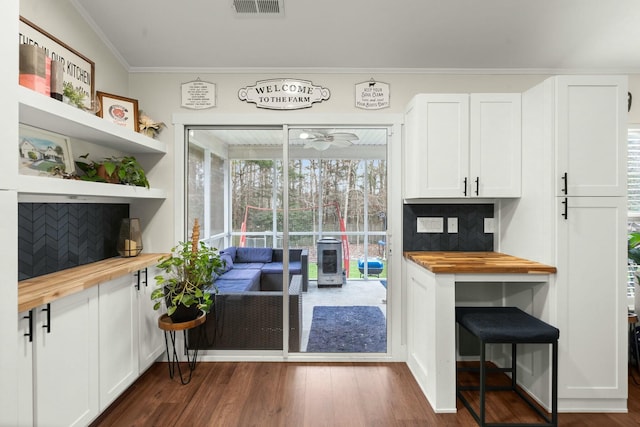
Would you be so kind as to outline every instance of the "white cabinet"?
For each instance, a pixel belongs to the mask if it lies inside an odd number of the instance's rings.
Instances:
[[[153,275],[156,267],[149,267],[99,285],[100,338],[100,411],[104,410],[132,383],[161,356],[165,349],[164,336],[158,326],[158,313],[154,310],[150,296],[154,286]]]
[[[405,198],[436,197],[464,197],[464,179],[468,175],[469,113],[469,99],[467,94],[419,94],[414,97],[406,109],[405,118],[405,135],[404,148],[405,170]]]
[[[428,295],[426,272],[420,270],[420,267],[403,259],[403,264],[405,268],[405,275],[407,282],[407,351],[408,349],[407,361],[408,365],[418,380],[419,384],[428,384],[430,355],[429,350],[430,342],[427,337],[429,321],[433,320],[426,305],[429,300]],[[425,395],[429,396],[429,393],[435,394],[433,390],[425,390]]]
[[[585,409],[585,399],[625,400],[627,395],[626,364],[626,228],[626,77],[610,76],[562,76],[551,80],[555,97],[555,133],[556,165],[555,171],[556,231],[556,248],[558,315],[558,327],[561,332],[559,343],[559,395],[561,408]]]
[[[405,172],[405,198],[440,197],[444,198],[483,197],[519,197],[521,178],[521,105],[520,94],[420,94],[412,99],[405,112],[405,144],[404,148]]]
[[[626,258],[626,204],[623,197],[571,197],[558,199],[558,254],[557,271],[559,344],[559,398],[579,398],[626,398],[627,371],[621,368],[627,365],[626,336],[626,264],[620,261]],[[568,206],[565,212],[565,199]]]
[[[100,411],[105,410],[138,376],[138,321],[136,292],[132,282],[132,275],[125,275],[99,285],[99,331],[100,353]]]
[[[469,180],[470,184],[469,195],[477,197],[519,197],[521,193],[521,94],[470,94],[470,102],[470,155]]]
[[[158,326],[158,319],[160,315],[157,311],[153,309],[153,303],[150,297],[155,285],[154,277],[157,275],[159,270],[155,266],[151,266],[144,270],[136,272],[137,300],[138,326],[138,353],[139,373],[141,373],[151,366],[165,350],[165,346],[164,335]]]
[[[411,261],[403,260],[407,285],[407,364],[435,412],[440,413],[449,413],[456,412],[455,357],[455,287],[453,274],[436,275]]]
[[[557,189],[556,194],[560,196],[626,196],[626,145],[627,103],[626,76],[562,76],[555,79],[556,108],[557,161],[556,168]]]
[[[501,214],[508,225],[507,232],[501,234],[499,250],[557,266],[557,274],[546,298],[545,319],[560,329],[559,350],[559,411],[625,411],[627,406],[626,317],[626,200],[625,193],[626,155],[626,76],[560,76],[551,78],[523,93],[523,182],[521,203],[502,202]],[[564,178],[567,172],[566,188]]]
[[[82,292],[59,299],[46,306],[41,306],[34,309],[34,344],[33,349],[34,425],[59,426],[83,426],[92,421],[99,412],[98,391],[98,302],[97,297],[98,289],[94,287]]]
[[[33,419],[34,415],[33,406],[33,334],[33,311],[18,313],[18,333],[17,335],[18,343],[17,371],[18,375],[17,412],[18,418],[17,426],[21,427],[34,426]]]
[[[18,315],[18,346],[17,371],[20,379],[17,392],[18,426],[48,425],[55,426],[86,425],[102,412],[146,370],[165,350],[164,336],[157,325],[158,314],[154,311],[150,296],[154,280],[147,281],[144,268],[133,273],[125,274],[87,289],[53,301],[49,306],[43,305]]]

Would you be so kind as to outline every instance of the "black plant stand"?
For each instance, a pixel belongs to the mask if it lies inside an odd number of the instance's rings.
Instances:
[[[201,343],[197,342],[190,358],[190,351],[187,338],[187,331],[200,326],[206,321],[206,313],[202,312],[200,316],[194,320],[185,322],[175,323],[172,320],[167,314],[162,315],[158,320],[158,327],[164,331],[167,357],[169,369],[169,376],[173,379],[176,367],[177,367],[181,382],[184,386],[189,383],[196,365],[198,350]],[[186,379],[182,372],[176,348],[176,338],[175,336],[177,331],[182,331],[184,340],[185,350],[189,372]],[[170,353],[170,349],[169,340],[171,343],[172,356]],[[200,340],[201,332],[198,336],[198,341]]]

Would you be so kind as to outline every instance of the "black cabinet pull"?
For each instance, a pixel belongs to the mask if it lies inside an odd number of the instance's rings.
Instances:
[[[28,319],[29,321],[28,332],[23,334],[25,336],[29,338],[29,342],[33,342],[33,318],[34,318],[33,314],[33,310],[29,310],[28,314],[25,316],[23,316],[23,319]]]
[[[564,206],[564,207],[562,215],[566,221],[568,218],[568,198],[567,200],[566,196],[562,202],[562,203]]]
[[[139,291],[140,289],[140,272],[139,270],[134,273],[134,274],[136,277],[136,285],[135,285],[137,290]]]
[[[46,324],[45,324],[41,327],[45,328],[47,333],[50,333],[51,331],[51,310],[50,303],[48,303],[46,307],[47,308],[43,308],[42,311],[47,313],[47,319]]]
[[[465,177],[463,182],[464,184],[464,196],[467,196],[467,177]]]
[[[148,285],[148,268],[145,267],[143,271],[144,271],[144,284],[146,288]]]
[[[563,194],[567,195],[568,189],[568,175],[566,171],[563,176],[560,178],[564,181],[562,190]]]
[[[476,184],[476,188],[475,192],[476,196],[479,196],[479,177],[476,177],[475,184]]]

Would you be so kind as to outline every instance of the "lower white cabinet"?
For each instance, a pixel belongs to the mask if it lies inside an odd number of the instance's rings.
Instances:
[[[98,288],[91,288],[83,292],[62,298],[44,306],[37,307],[31,311],[33,327],[29,326],[29,312],[19,313],[19,349],[18,368],[20,377],[18,393],[18,408],[19,426],[83,426],[88,424],[99,414],[98,389]],[[30,343],[29,333],[33,339]]]
[[[137,293],[138,333],[138,355],[139,373],[141,374],[152,365],[165,350],[165,344],[163,332],[158,328],[158,320],[160,313],[153,309],[153,302],[151,299],[151,294],[155,286],[155,282],[154,277],[160,272],[155,266],[151,266],[144,270],[141,270],[135,274]]]
[[[408,364],[415,376],[420,378],[419,384],[427,384],[427,378],[429,374],[429,347],[430,343],[427,337],[428,332],[427,328],[430,314],[425,307],[425,303],[429,301],[428,294],[426,273],[413,263],[403,260],[405,267],[405,276],[407,279],[407,334]]]
[[[100,411],[105,410],[138,376],[138,328],[136,291],[132,284],[131,275],[126,275],[99,285],[99,332],[100,354]]]
[[[165,350],[164,336],[157,325],[158,313],[154,311],[150,295],[154,285],[152,271],[146,274],[144,269],[133,274],[127,274],[75,294],[58,299],[48,305],[44,305],[18,315],[18,373],[20,380],[18,384],[18,426],[86,426],[103,411],[147,369]]]
[[[570,197],[558,199],[558,251],[557,274],[558,315],[557,324],[560,330],[558,391],[561,409],[579,411],[588,410],[591,402],[596,402],[600,409],[618,409],[625,406],[627,394],[627,372],[626,265],[626,207],[625,198],[613,197]]]
[[[17,336],[18,342],[18,349],[17,368],[18,374],[17,417],[17,427],[34,426],[33,389],[33,328],[32,311],[28,312],[18,313],[18,332]]]

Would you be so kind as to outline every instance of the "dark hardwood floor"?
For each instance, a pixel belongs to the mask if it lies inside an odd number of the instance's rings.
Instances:
[[[265,362],[200,362],[194,372],[192,381],[187,385],[181,385],[178,378],[169,379],[167,363],[157,363],[136,382],[94,423],[91,427],[122,426],[321,426],[473,426],[477,425],[463,405],[458,401],[458,414],[435,414],[404,363],[287,363]],[[640,384],[640,376],[634,371],[635,377],[629,380],[629,414],[559,414],[559,425],[582,427],[640,426]],[[510,392],[490,393],[488,400],[488,421],[539,422],[534,413]]]

